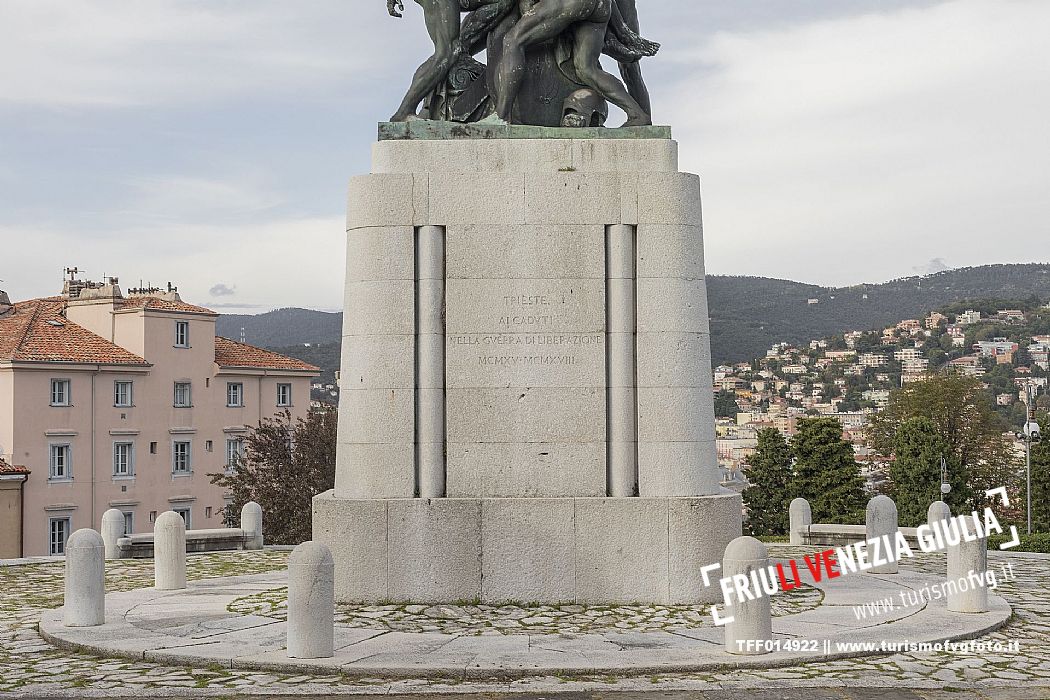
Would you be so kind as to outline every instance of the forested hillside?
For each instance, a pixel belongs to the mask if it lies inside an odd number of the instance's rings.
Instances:
[[[749,277],[709,277],[708,283],[714,363],[744,361],[760,355],[775,342],[798,343],[847,331],[877,328],[958,302],[974,299],[1023,299],[1037,297],[1044,302],[1050,299],[1050,265],[1031,264],[1027,265],[996,265],[946,271],[929,276],[905,278],[881,284],[868,284],[842,288],[827,288],[788,281]]]
[[[216,334],[238,341],[243,327],[247,343],[269,348],[281,348],[287,346],[309,344],[339,343],[341,338],[342,314],[295,308],[284,308],[257,315],[221,315],[217,322]]]

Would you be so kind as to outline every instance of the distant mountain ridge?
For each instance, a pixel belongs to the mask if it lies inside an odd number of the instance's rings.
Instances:
[[[883,283],[834,288],[763,277],[723,276],[712,275],[707,278],[714,364],[745,361],[761,355],[775,342],[799,343],[852,330],[868,330],[918,316],[951,303],[974,299],[1025,299],[1036,296],[1045,303],[1050,297],[1050,264],[1005,264],[955,269],[928,275],[903,278]],[[237,340],[243,327],[247,342],[292,353],[296,344],[339,344],[341,337],[342,314],[290,308],[257,315],[223,315],[218,318],[217,333]]]
[[[297,345],[341,342],[342,313],[317,311],[299,308],[282,308],[258,315],[236,314],[221,314],[217,320],[216,334],[238,341],[243,328],[246,343],[269,348]]]

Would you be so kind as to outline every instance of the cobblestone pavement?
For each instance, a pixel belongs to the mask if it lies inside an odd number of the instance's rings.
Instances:
[[[492,605],[466,604],[462,605],[338,605],[336,623],[355,628],[414,633],[431,632],[469,636],[527,634],[578,634],[623,631],[637,632],[676,631],[713,626],[709,611],[704,606],[672,606]],[[227,606],[231,612],[259,615],[282,620],[286,619],[287,587],[239,599]],[[824,594],[820,590],[809,585],[772,598],[773,616],[796,614],[819,606]]]
[[[151,663],[106,659],[58,650],[41,641],[35,626],[41,610],[61,605],[63,564],[59,562],[0,568],[0,691],[22,696],[81,695],[113,698],[180,694],[193,695],[373,693],[559,691],[645,691],[642,695],[678,690],[712,691],[711,697],[736,697],[740,688],[797,687],[796,691],[778,690],[776,697],[819,699],[825,697],[943,697],[923,689],[979,689],[982,697],[1037,699],[1050,684],[1050,558],[992,552],[989,561],[995,567],[1009,560],[1017,576],[1013,582],[1001,584],[999,591],[1015,608],[1010,623],[984,640],[1021,643],[1019,654],[980,654],[912,653],[808,664],[792,668],[630,678],[534,679],[504,683],[470,684],[452,681],[417,681],[351,680],[338,676],[321,677],[210,668],[174,668]],[[280,569],[286,564],[287,552],[269,551],[192,556],[189,560],[190,579],[258,573]],[[152,585],[152,561],[122,561],[107,563],[107,587],[114,592]],[[902,562],[902,567],[934,572],[944,571],[944,556],[928,555]],[[841,690],[846,687],[921,689],[896,696]],[[781,559],[800,556],[816,549],[774,546],[770,554]],[[965,691],[952,697],[974,697],[977,692]],[[425,610],[409,614],[426,618]]]

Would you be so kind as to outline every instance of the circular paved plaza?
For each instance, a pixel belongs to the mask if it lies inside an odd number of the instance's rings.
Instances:
[[[510,681],[395,680],[319,672],[309,674],[268,672],[229,668],[218,664],[182,666],[136,660],[104,658],[56,649],[42,639],[37,629],[42,614],[62,604],[63,562],[0,567],[0,692],[17,696],[64,695],[127,696],[177,694],[228,695],[244,693],[285,694],[463,692],[718,690],[740,688],[901,688],[980,691],[987,697],[1041,697],[1042,688],[1050,688],[1050,556],[991,552],[990,566],[1011,562],[1017,578],[998,589],[1015,611],[1006,625],[981,640],[1019,645],[1019,652],[985,653],[912,653],[806,663],[784,668],[650,674],[642,677],[589,676],[539,677]],[[437,632],[458,636],[561,634],[568,638],[589,633],[636,635],[660,630],[668,634],[702,628],[694,609],[656,606],[589,609],[581,606],[511,607],[459,606],[341,606],[336,616],[341,627],[411,633]],[[287,552],[270,551],[203,555],[189,557],[190,580],[280,572],[286,564]],[[146,588],[152,584],[152,561],[119,561],[107,563],[107,589],[112,592]],[[272,586],[262,591],[248,591],[228,605],[231,613],[282,618],[283,590]],[[805,588],[791,596],[778,596],[775,615],[784,616],[819,610],[822,596],[815,588]],[[923,555],[901,563],[904,570],[939,574],[945,569],[943,556]],[[772,545],[771,557],[793,558],[816,549]]]

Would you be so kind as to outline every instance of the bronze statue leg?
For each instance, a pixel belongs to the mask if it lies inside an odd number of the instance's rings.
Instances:
[[[620,72],[629,93],[639,104],[646,114],[652,115],[650,95],[642,75],[640,61],[630,63],[619,63]],[[617,0],[622,17],[629,28],[633,31],[640,34],[640,26],[636,4],[636,0]]]
[[[508,33],[504,39],[504,51],[497,75],[497,114],[505,121],[510,122],[514,103],[519,93],[526,74],[525,49],[530,46],[556,37],[575,23],[589,18],[594,12],[599,3],[595,0],[543,0],[529,9]]]
[[[409,89],[397,112],[389,120],[395,122],[405,121],[415,115],[418,105],[447,75],[459,53],[460,19],[460,6],[458,0],[415,0],[423,9],[427,30],[434,44],[434,54],[417,69]]]
[[[628,92],[623,83],[601,67],[600,56],[604,46],[607,23],[591,22],[581,22],[575,28],[574,65],[577,75],[583,82],[620,108],[628,115],[624,126],[642,126],[651,124],[651,119],[648,114]]]
[[[488,33],[518,4],[518,0],[463,0],[462,8],[471,11],[463,21],[460,41],[463,53],[473,56],[485,48],[485,43]]]

